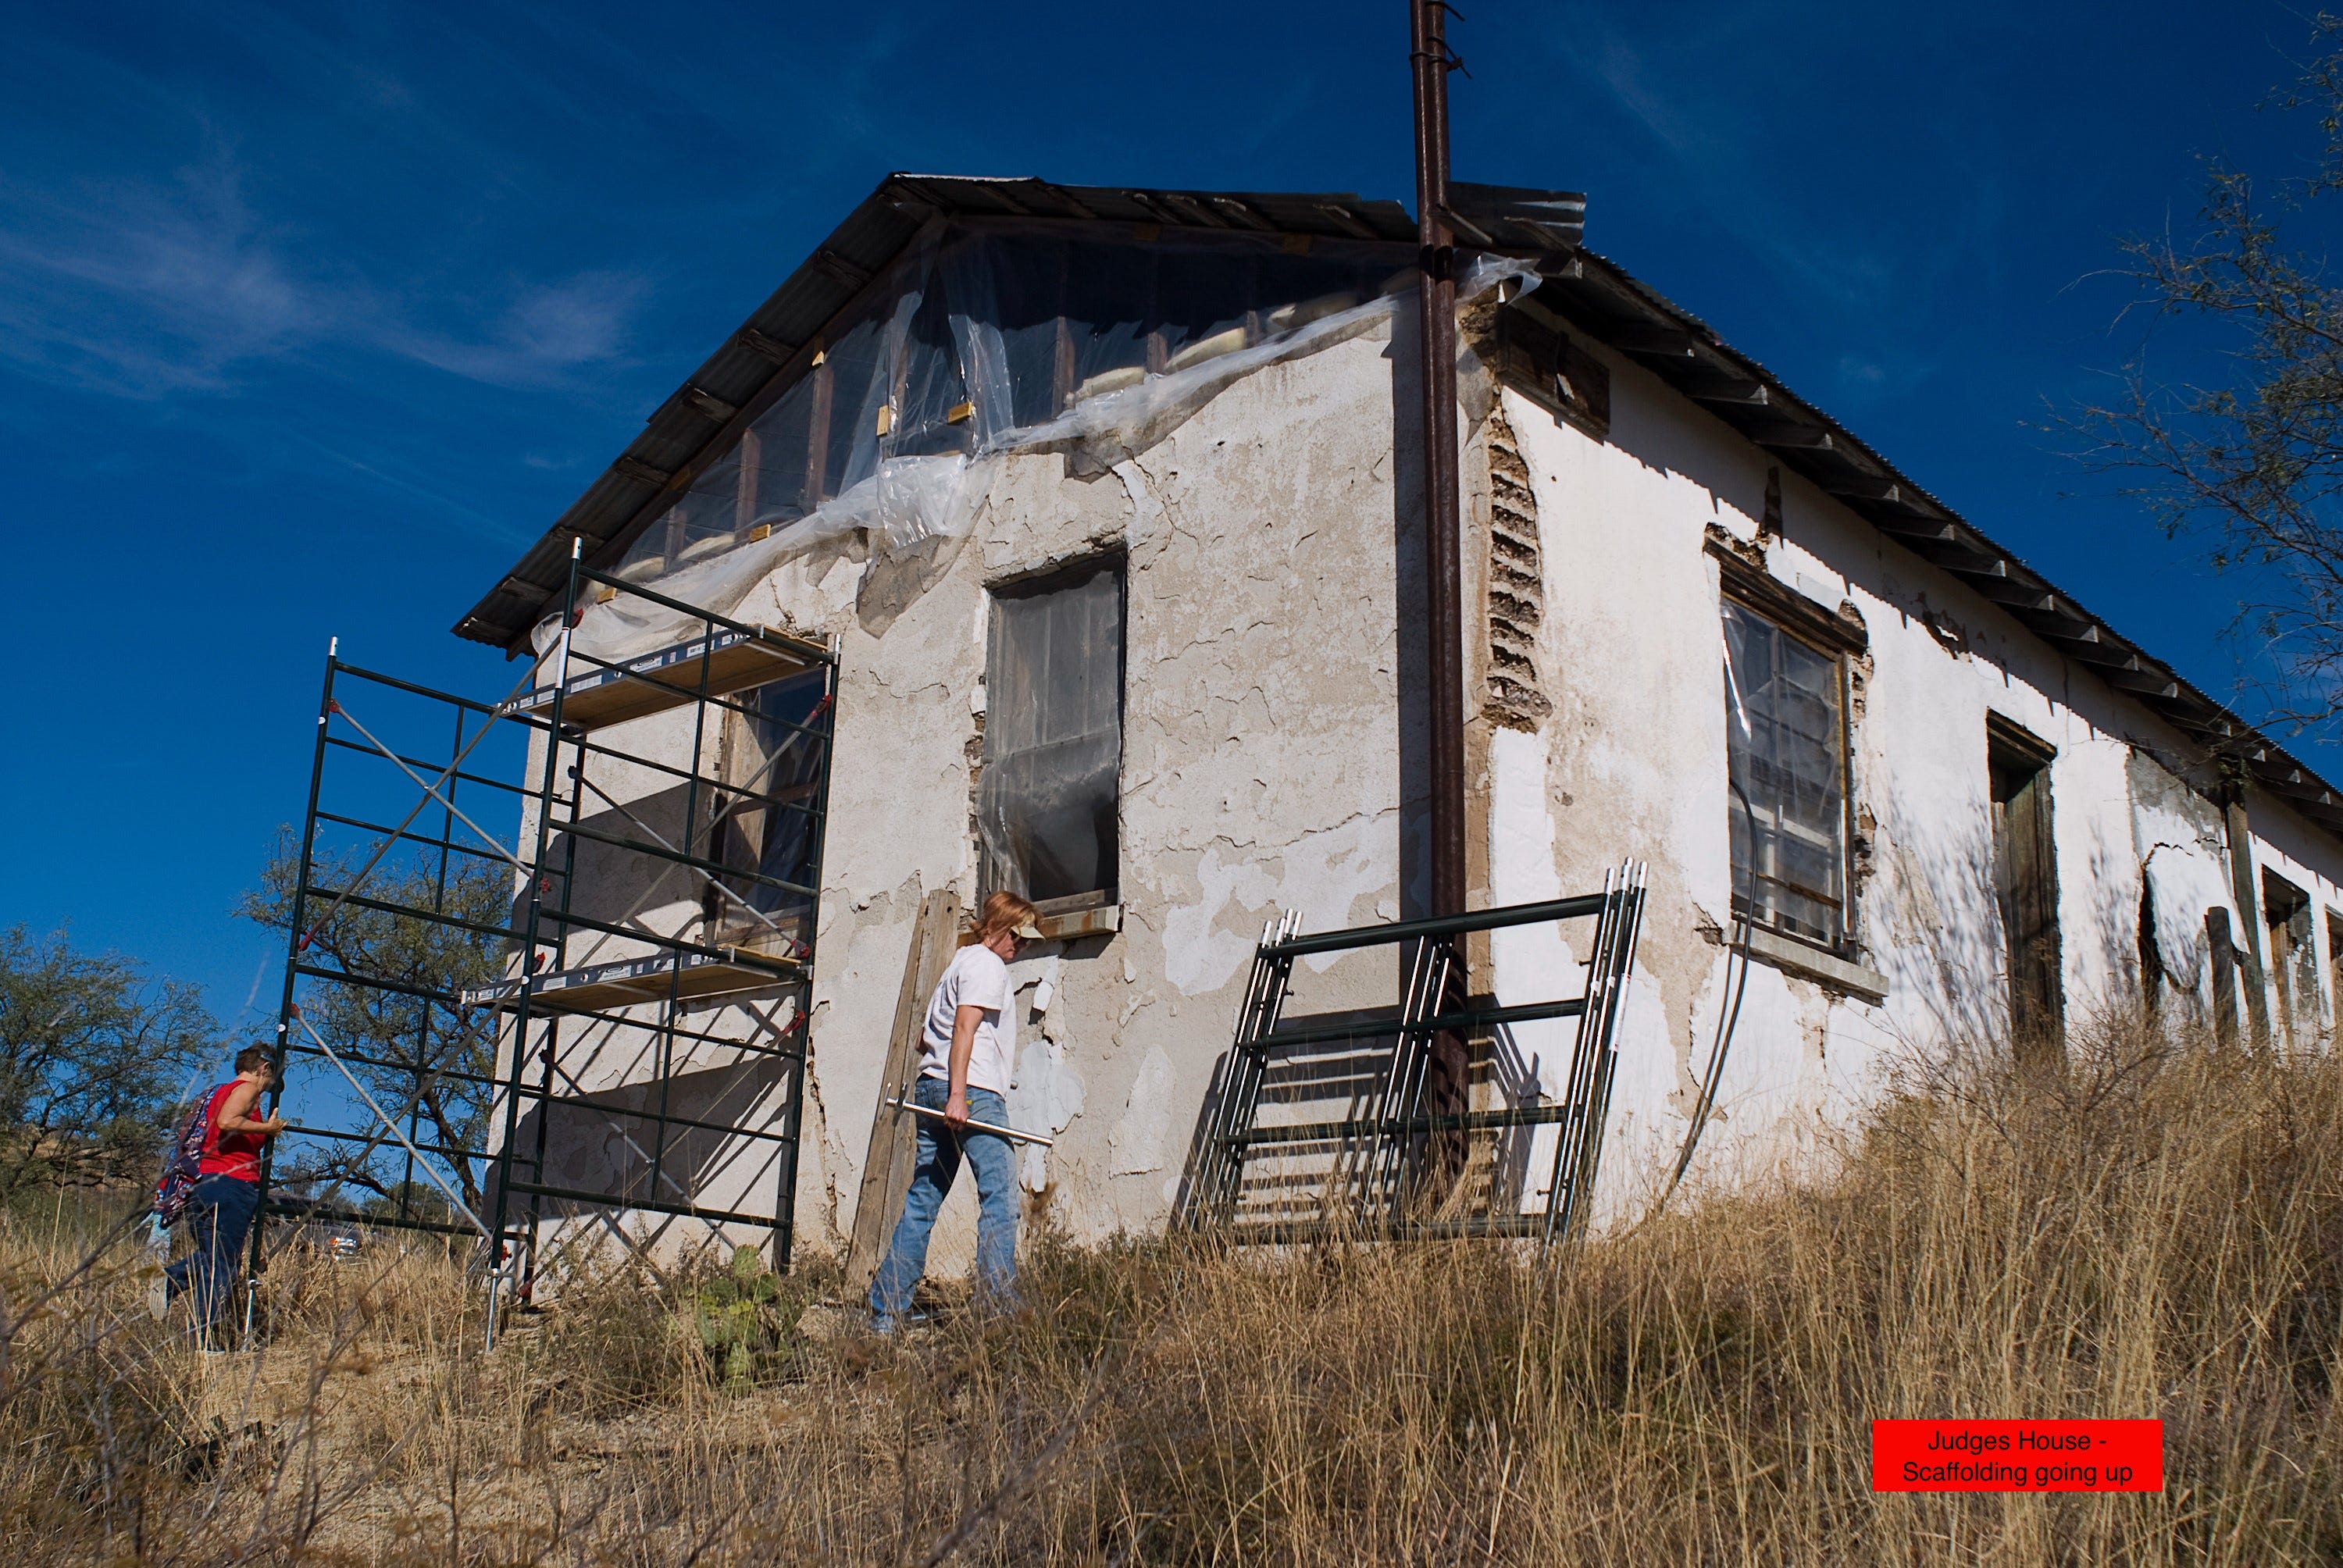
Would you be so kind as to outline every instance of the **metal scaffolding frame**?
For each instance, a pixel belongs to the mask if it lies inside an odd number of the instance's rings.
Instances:
[[[598,1215],[623,1241],[622,1213],[689,1218],[769,1231],[776,1268],[787,1268],[793,1211],[836,690],[835,647],[691,606],[588,568],[575,558],[557,645],[501,703],[455,696],[327,656],[307,808],[290,885],[278,890],[290,937],[277,1040],[274,1107],[325,1111],[291,1126],[262,1159],[263,1215],[476,1235],[504,1289],[526,1298],[548,1221]],[[620,660],[588,653],[574,636],[587,605],[630,599],[692,629],[681,641]],[[712,1171],[746,1159],[770,1163],[770,1202],[702,1201],[694,1151]],[[705,1078],[744,1089],[750,1103],[716,1108],[678,1101]],[[589,1131],[600,1139],[601,1165],[583,1177],[560,1157]],[[512,848],[479,819],[519,829]],[[323,1157],[287,1169],[291,1146]],[[619,727],[668,715],[646,736]],[[501,778],[481,749],[518,765]],[[358,1019],[363,1040],[328,1038]]]
[[[1610,873],[1600,894],[1303,936],[1296,910],[1268,925],[1259,944],[1233,1040],[1193,1151],[1174,1218],[1178,1226],[1244,1242],[1288,1243],[1330,1235],[1535,1238],[1543,1247],[1578,1234],[1596,1176],[1617,1055],[1614,1036],[1639,934],[1647,869],[1632,859]],[[1425,1106],[1425,1081],[1440,1040],[1469,1041],[1515,1024],[1571,1017],[1579,1021],[1560,1097],[1503,1109],[1434,1115]],[[1462,939],[1503,928],[1585,920],[1594,922],[1582,994],[1522,1005],[1465,1005],[1461,999]],[[1458,1142],[1474,1134],[1549,1126],[1557,1128],[1543,1211],[1452,1213]],[[1294,1027],[1282,1025],[1297,959],[1400,946],[1400,995],[1396,1008]],[[1264,1091],[1277,1067],[1332,1050],[1348,1054],[1336,1082],[1349,1086],[1353,1112],[1334,1120],[1262,1123]],[[1318,1210],[1312,1218],[1247,1218],[1242,1211],[1249,1160],[1266,1150],[1316,1151],[1327,1166],[1285,1200]],[[1373,1060],[1362,1081],[1359,1042],[1368,1042]],[[1444,1163],[1452,1181],[1434,1180]]]

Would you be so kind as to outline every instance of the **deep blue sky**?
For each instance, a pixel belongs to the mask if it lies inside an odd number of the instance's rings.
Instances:
[[[455,689],[501,694],[508,668],[445,629],[627,441],[644,417],[885,172],[895,168],[1187,187],[1412,192],[1403,3],[795,6],[33,6],[0,7],[0,534],[5,544],[8,696],[0,733],[0,925],[57,926],[203,984],[222,1017],[273,1010],[280,943],[228,915],[279,824],[300,816],[321,656],[334,633],[349,657]],[[1503,5],[1463,0],[1453,135],[1460,177],[1588,191],[1591,243],[1705,318],[2089,605],[2224,696],[2236,661],[2217,638],[2234,598],[2026,424],[2090,391],[2122,354],[2107,268],[2119,236],[2191,221],[2206,153],[2298,172],[2305,129],[2254,107],[2308,46],[2298,14],[2273,4]]]

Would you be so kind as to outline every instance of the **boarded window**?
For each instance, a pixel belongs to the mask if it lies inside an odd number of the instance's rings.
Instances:
[[[1734,911],[1755,923],[1837,949],[1845,939],[1845,774],[1841,661],[1795,638],[1752,608],[1727,598],[1723,607],[1728,706],[1727,723]]]
[[[1125,573],[1119,557],[995,593],[989,644],[984,757],[977,799],[985,889],[1019,891],[1048,910],[1074,909],[1116,901]]]
[[[1993,883],[2003,927],[2012,1038],[2022,1050],[2053,1048],[2061,1025],[2062,968],[2051,817],[2050,749],[2014,726],[1996,721],[1988,726],[1988,766],[1992,818]]]

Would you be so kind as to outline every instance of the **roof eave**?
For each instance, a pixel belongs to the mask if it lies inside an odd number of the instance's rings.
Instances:
[[[1549,272],[1536,296],[1578,329],[1641,365],[1868,522],[1885,538],[1974,589],[2054,650],[2079,664],[2215,755],[2237,758],[2260,784],[2338,839],[2343,841],[2343,797],[2301,761],[2107,624],[1922,487],[1845,427],[1789,389],[1777,376],[1724,342],[1713,330],[1607,259],[1583,250]]]

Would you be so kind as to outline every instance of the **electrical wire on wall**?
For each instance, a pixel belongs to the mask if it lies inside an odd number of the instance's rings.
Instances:
[[[1749,946],[1756,902],[1756,847],[1754,810],[1743,789],[1728,773],[1727,784],[1743,815],[1749,855],[1744,895],[1735,913],[1735,938],[1728,943],[1718,1024],[1713,1038],[1711,1052],[1686,1132],[1667,1186],[1652,1210],[1655,1219],[1683,1181],[1715,1103],[1746,985],[1749,961]],[[1735,674],[1729,643],[1723,648],[1726,691],[1744,738],[1751,736],[1751,727]]]
[[[1728,779],[1728,786],[1741,809],[1749,835],[1752,862],[1746,877],[1746,892],[1735,921],[1735,936],[1727,948],[1724,994],[1730,994],[1730,1003],[1721,1011],[1708,1062],[1687,1131],[1668,1184],[1653,1210],[1655,1217],[1682,1182],[1714,1106],[1731,1045],[1748,976],[1750,934],[1753,928],[1755,893],[1754,811],[1739,785]]]

